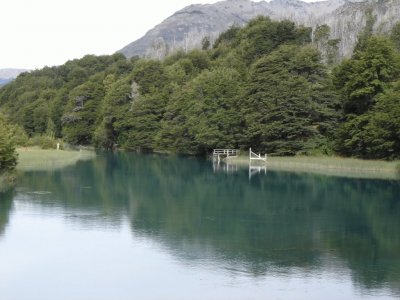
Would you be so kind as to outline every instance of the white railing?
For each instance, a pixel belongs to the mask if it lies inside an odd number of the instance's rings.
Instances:
[[[214,149],[213,151],[213,155],[219,155],[234,156],[238,156],[240,154],[240,150],[236,149]]]
[[[260,155],[262,154],[257,154],[253,152],[252,151],[250,147],[249,151],[249,155],[250,161],[251,163],[251,160],[259,160],[266,161],[267,159],[267,154],[266,154],[263,156]]]

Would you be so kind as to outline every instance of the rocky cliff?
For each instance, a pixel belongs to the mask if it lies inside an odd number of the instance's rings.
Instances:
[[[221,33],[233,25],[241,26],[258,15],[268,16],[276,20],[288,19],[300,24],[315,28],[319,25],[328,24],[331,29],[331,39],[340,39],[339,48],[339,56],[350,56],[358,35],[367,23],[368,11],[375,20],[373,31],[380,33],[388,31],[396,22],[400,21],[400,0],[331,0],[312,3],[308,3],[297,0],[278,0],[255,2],[248,0],[226,0],[214,4],[198,5],[191,5],[177,12],[149,31],[141,38],[128,45],[119,51],[129,57],[137,55],[155,58],[160,58],[179,49],[188,50],[201,46],[202,38],[207,37],[212,41]]]

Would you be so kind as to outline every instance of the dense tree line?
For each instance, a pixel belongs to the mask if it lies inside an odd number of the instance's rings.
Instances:
[[[215,148],[251,148],[276,155],[330,153],[367,158],[395,159],[400,157],[400,60],[399,55],[400,25],[395,26],[390,37],[373,36],[367,27],[363,33],[352,57],[338,64],[336,54],[338,41],[329,39],[330,28],[324,24],[312,32],[310,28],[300,27],[289,21],[273,21],[266,17],[258,17],[242,28],[233,27],[221,34],[212,46],[207,38],[203,41],[203,50],[194,50],[188,53],[178,52],[161,61],[134,58],[129,61],[119,54],[108,56],[86,56],[82,59],[70,61],[63,65],[22,74],[15,81],[0,89],[0,109],[9,116],[10,121],[21,126],[29,136],[49,135],[73,144],[90,144],[109,149],[116,145],[129,150],[174,152],[192,154],[204,154]]]

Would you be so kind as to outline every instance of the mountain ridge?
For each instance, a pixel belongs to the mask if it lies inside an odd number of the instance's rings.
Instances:
[[[25,69],[13,68],[2,68],[4,69],[0,69],[0,78],[3,79],[11,79],[15,78],[20,74],[29,70]]]
[[[18,75],[29,70],[25,69],[9,68],[3,68],[5,69],[0,69],[0,87],[10,82],[15,79]]]
[[[150,30],[142,37],[118,51],[128,57],[139,56],[154,58],[161,58],[180,49],[185,51],[201,47],[201,41],[205,36],[213,42],[220,33],[232,26],[243,26],[251,19],[259,15],[268,16],[275,20],[289,19],[297,24],[315,28],[320,25],[327,24],[331,29],[330,39],[340,39],[338,46],[340,57],[349,56],[352,52],[358,36],[365,26],[367,19],[367,12],[371,11],[376,20],[374,27],[374,33],[387,32],[396,22],[400,21],[400,1],[392,0],[331,0],[309,3],[298,0],[278,0],[254,2],[249,0],[228,0],[210,4],[192,4],[178,11]]]

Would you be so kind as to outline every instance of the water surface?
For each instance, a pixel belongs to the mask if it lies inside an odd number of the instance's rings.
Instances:
[[[16,190],[0,196],[0,299],[9,300],[56,300],[197,299],[399,299],[400,293],[400,184],[395,181],[340,178],[302,173],[277,172],[268,170],[260,172],[237,168],[214,168],[210,161],[185,158],[120,153],[116,154],[102,154],[92,160],[59,170],[28,172],[22,174]]]

